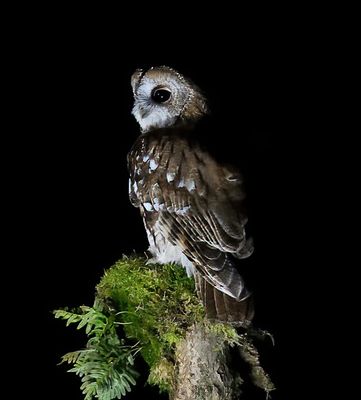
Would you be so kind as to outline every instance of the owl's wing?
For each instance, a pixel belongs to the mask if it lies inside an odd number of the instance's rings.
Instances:
[[[131,186],[131,198],[134,205],[140,205],[148,213],[158,213],[157,226],[172,243],[180,246],[187,257],[192,261],[203,278],[214,287],[239,301],[249,295],[232,258],[245,258],[254,251],[251,242],[246,240],[245,227],[247,220],[241,209],[244,197],[241,175],[228,167],[220,165],[206,152],[197,146],[191,146],[187,140],[168,140],[165,135],[160,140],[148,145],[146,154],[140,150],[132,155],[133,159]]]

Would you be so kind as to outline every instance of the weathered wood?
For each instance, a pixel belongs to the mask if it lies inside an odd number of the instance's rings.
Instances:
[[[178,346],[176,354],[176,365],[174,390],[170,395],[170,400],[234,400],[239,398],[240,394],[240,388],[242,381],[240,374],[230,367],[230,355],[229,346],[215,334],[205,329],[204,325],[199,324],[193,326],[187,333],[185,340]]]

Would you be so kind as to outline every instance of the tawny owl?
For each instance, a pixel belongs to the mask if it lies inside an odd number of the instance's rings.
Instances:
[[[239,270],[240,259],[250,256],[253,250],[251,241],[246,239],[245,227],[247,219],[243,209],[244,193],[241,174],[234,167],[218,162],[197,139],[197,123],[208,114],[207,102],[199,89],[190,81],[172,68],[163,66],[144,70],[137,70],[131,78],[134,100],[133,114],[141,127],[141,133],[128,155],[128,165],[130,174],[129,191],[132,204],[140,209],[150,245],[149,249],[157,263],[175,262],[184,266],[188,274],[194,276],[197,292],[204,304],[209,318],[242,325],[253,318],[251,294],[246,288]]]

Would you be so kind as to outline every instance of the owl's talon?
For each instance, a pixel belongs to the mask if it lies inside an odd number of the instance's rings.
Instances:
[[[157,261],[155,257],[151,257],[153,258],[149,258],[146,262],[145,264],[147,265],[156,264],[157,264]]]

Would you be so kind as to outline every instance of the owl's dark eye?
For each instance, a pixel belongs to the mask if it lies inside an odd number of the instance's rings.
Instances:
[[[170,99],[171,93],[169,90],[163,89],[155,89],[152,93],[151,97],[153,98],[151,99],[157,103],[164,103]]]

